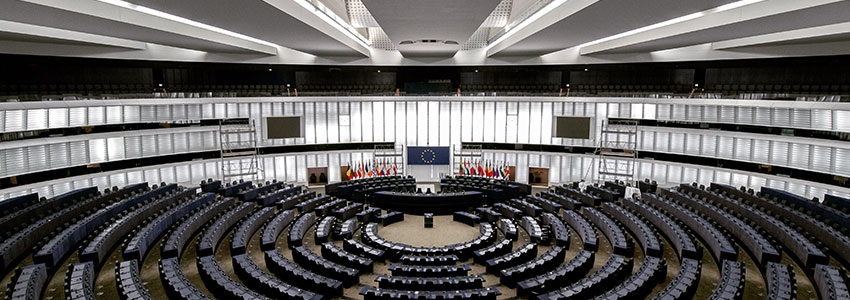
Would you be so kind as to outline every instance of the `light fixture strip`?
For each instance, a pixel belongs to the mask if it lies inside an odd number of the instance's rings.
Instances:
[[[316,15],[321,19],[355,40],[363,46],[368,48],[371,47],[371,41],[359,33],[354,27],[347,23],[334,13],[326,6],[318,0],[294,0]]]
[[[568,0],[541,0],[536,2],[504,27],[488,41],[488,45],[491,45],[502,40],[514,32],[525,27]]]
[[[241,34],[207,24],[199,22],[164,12],[143,6],[120,0],[96,0],[101,2],[121,7],[127,9],[173,21],[200,28],[222,34],[241,39],[277,48],[282,46],[266,41]]]
[[[589,42],[576,46],[576,48],[581,48],[601,43],[620,38],[667,26],[668,26],[702,17],[710,14],[717,13],[761,2],[766,0],[743,0],[726,4],[713,8],[679,17],[658,23],[635,29]]]

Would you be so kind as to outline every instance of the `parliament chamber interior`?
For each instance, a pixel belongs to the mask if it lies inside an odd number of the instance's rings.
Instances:
[[[562,299],[639,300],[850,300],[850,0],[176,0],[0,0],[0,298],[10,300],[280,299],[451,300]]]

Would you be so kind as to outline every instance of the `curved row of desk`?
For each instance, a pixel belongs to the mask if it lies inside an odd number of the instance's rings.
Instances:
[[[557,186],[536,195],[524,194],[495,202],[479,190],[426,194],[413,194],[381,190],[386,186],[410,184],[409,178],[393,177],[358,181],[354,193],[368,191],[361,202],[277,182],[266,183],[205,181],[200,191],[171,184],[140,184],[102,191],[84,189],[44,200],[28,194],[5,205],[15,210],[0,217],[0,224],[14,229],[5,233],[0,249],[4,270],[11,273],[5,295],[10,299],[95,299],[105,273],[114,273],[114,292],[120,299],[176,299],[323,299],[358,296],[368,299],[493,299],[512,295],[540,299],[691,299],[701,288],[710,299],[741,300],[746,293],[763,292],[770,299],[793,299],[806,287],[822,299],[850,299],[846,283],[846,250],[850,201],[831,196],[824,204],[768,188],[755,192],[718,184],[702,187],[687,184],[642,194],[640,200],[621,198],[626,184],[615,182],[582,190],[577,185]],[[382,206],[391,201],[379,197],[401,195],[419,200],[432,199],[452,212],[454,220],[476,228],[479,236],[467,242],[438,247],[414,247],[381,238],[380,228],[404,221],[404,214]],[[464,177],[447,180],[446,185],[482,187],[506,184]],[[152,266],[158,270],[160,283],[146,283],[140,270]],[[447,205],[452,197],[483,198],[479,204]],[[748,292],[749,276],[761,276],[765,285]],[[703,268],[717,268],[718,281],[704,276]],[[64,286],[58,290],[49,286],[59,277]],[[667,284],[664,279],[670,271],[676,273]],[[799,279],[811,283],[811,287],[798,285]],[[481,270],[499,278],[490,281]],[[701,256],[702,247],[711,255]],[[113,264],[107,257],[119,257]]]

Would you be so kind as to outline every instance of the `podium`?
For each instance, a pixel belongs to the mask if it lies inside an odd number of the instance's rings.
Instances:
[[[424,216],[424,227],[427,228],[433,228],[433,213],[425,213]]]

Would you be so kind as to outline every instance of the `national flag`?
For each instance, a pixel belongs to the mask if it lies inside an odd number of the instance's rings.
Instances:
[[[458,173],[459,175],[463,175],[464,174],[463,167],[463,163],[461,160],[459,163]]]
[[[499,168],[499,178],[505,178],[506,173],[505,172],[505,164],[506,163],[502,162],[502,166],[500,167]]]
[[[480,162],[476,162],[478,174],[480,174],[480,176],[484,176],[484,169],[481,167]]]
[[[505,178],[505,164],[506,163],[502,162],[502,166],[499,167],[499,178]]]
[[[393,175],[397,175],[397,170],[396,165],[397,165],[394,161],[393,164]]]
[[[462,168],[464,172],[464,175],[470,175],[469,169],[467,167],[467,162],[466,160],[462,160]]]
[[[487,168],[490,169],[490,178],[496,177],[496,173],[495,164],[494,166],[492,161],[487,163]]]
[[[352,175],[351,168],[349,167],[346,173],[348,181],[349,180],[353,179],[352,178]]]
[[[489,173],[490,178],[495,177],[496,177],[496,174],[495,169],[493,169],[494,166],[492,161],[488,162],[487,163],[487,170],[490,174]]]
[[[494,177],[493,169],[492,166],[491,162],[488,161],[487,164],[487,169],[488,177]]]
[[[506,165],[505,168],[505,179],[509,179],[510,175],[510,170],[509,166]]]

